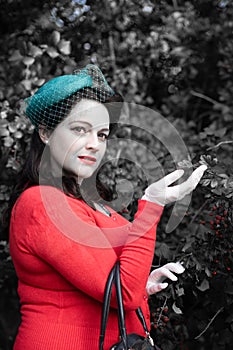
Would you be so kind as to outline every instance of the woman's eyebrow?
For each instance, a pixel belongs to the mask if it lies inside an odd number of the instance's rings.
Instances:
[[[101,131],[104,132],[102,131],[108,132],[111,130],[108,128],[103,128],[99,130]]]
[[[90,123],[85,121],[79,120],[74,120],[69,122],[69,126],[72,126],[74,124],[82,124],[86,125],[91,128],[94,126]],[[102,131],[109,132],[110,130],[111,129],[105,127],[99,130]],[[101,125],[100,126],[101,128]]]
[[[70,121],[69,124],[70,125],[79,123],[87,125],[90,127],[93,127],[91,126],[93,125],[88,122],[80,120],[72,120],[74,121]]]

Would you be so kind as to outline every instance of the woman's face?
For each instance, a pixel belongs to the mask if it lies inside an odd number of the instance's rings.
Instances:
[[[109,134],[109,115],[105,106],[97,101],[89,100],[80,100],[73,108],[69,114],[55,129],[49,138],[49,144],[50,150],[52,171],[61,175],[61,168],[76,177],[79,184],[85,178],[90,177],[98,167],[105,153],[106,147],[106,141]]]

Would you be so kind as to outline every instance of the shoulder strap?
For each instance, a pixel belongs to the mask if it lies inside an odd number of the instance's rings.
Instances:
[[[115,269],[116,265],[114,265],[108,277],[105,288],[103,305],[102,308],[101,325],[100,329],[99,346],[99,350],[103,350],[104,339],[105,337],[106,328],[109,312],[111,295],[112,293],[112,287],[115,273]]]
[[[124,347],[124,349],[128,349],[127,339],[127,335],[125,323],[124,310],[123,302],[121,285],[120,274],[120,263],[121,262],[117,261],[115,271],[115,279],[116,293],[118,309],[118,318],[119,328],[121,339],[123,343]]]
[[[106,329],[107,322],[109,313],[110,303],[113,283],[115,282],[116,291],[118,318],[118,322],[120,335],[124,346],[124,349],[128,349],[127,338],[127,333],[125,325],[124,309],[123,302],[121,285],[120,272],[120,263],[118,260],[113,267],[108,277],[106,284],[104,295],[103,308],[102,306],[101,328],[99,342],[99,350],[103,350],[103,347]],[[149,330],[148,330],[144,316],[140,307],[135,311],[141,323],[146,334],[146,335],[153,346],[153,341],[150,336]]]

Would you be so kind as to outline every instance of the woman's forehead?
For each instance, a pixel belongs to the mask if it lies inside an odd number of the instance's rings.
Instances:
[[[66,122],[70,123],[72,122],[81,121],[86,122],[92,125],[100,124],[104,124],[108,125],[109,123],[109,114],[107,108],[102,104],[96,101],[90,100],[81,100],[73,107],[66,119]]]

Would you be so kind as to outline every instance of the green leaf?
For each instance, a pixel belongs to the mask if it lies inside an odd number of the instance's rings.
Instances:
[[[198,289],[203,292],[204,291],[208,290],[210,288],[209,281],[206,279],[204,279],[201,284],[200,286],[196,286],[197,288]]]
[[[46,50],[47,54],[52,58],[55,58],[59,56],[59,54],[55,48],[53,47],[48,47]]]
[[[69,55],[71,52],[71,45],[70,41],[67,41],[63,39],[59,42],[58,47],[59,51],[63,54],[65,55]]]
[[[172,306],[173,311],[177,314],[182,314],[183,313],[181,309],[176,306],[175,301]]]

